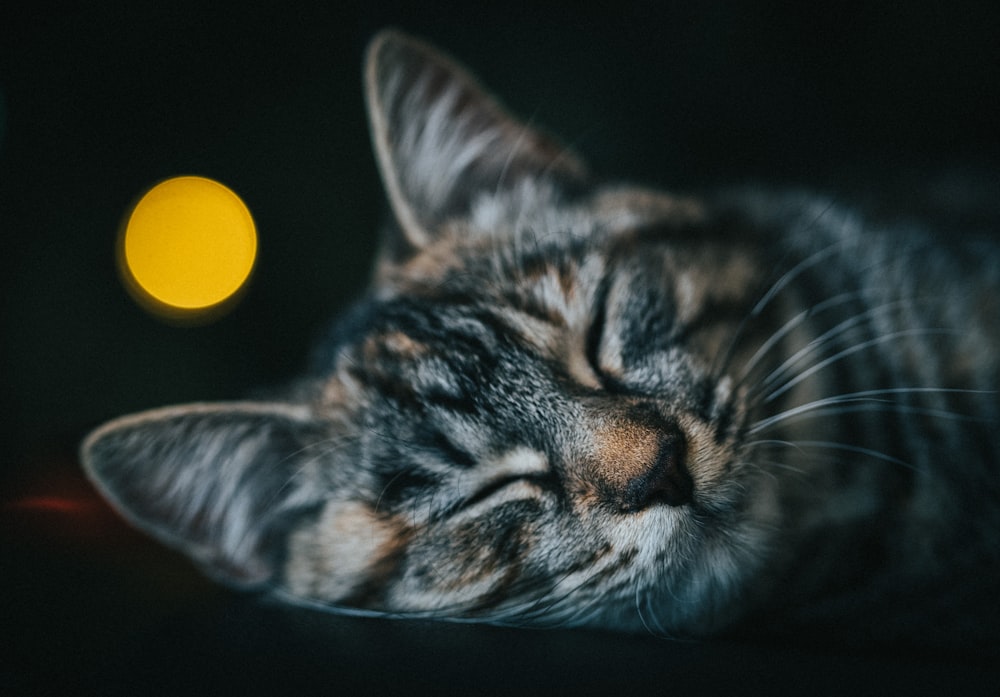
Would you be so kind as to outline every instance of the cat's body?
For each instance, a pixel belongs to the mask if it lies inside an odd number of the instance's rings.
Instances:
[[[549,625],[562,623],[697,636],[722,630],[752,613],[804,611],[831,593],[939,581],[955,568],[1000,569],[1000,462],[1000,248],[990,239],[938,239],[921,229],[874,226],[836,204],[807,196],[737,192],[711,199],[691,199],[594,181],[577,157],[507,115],[457,66],[420,42],[390,32],[378,36],[368,54],[367,95],[377,156],[397,221],[386,238],[370,293],[341,321],[317,355],[316,367],[280,401],[174,407],[120,419],[94,432],[83,448],[87,472],[125,516],[229,582],[276,591],[288,599],[384,614]]]

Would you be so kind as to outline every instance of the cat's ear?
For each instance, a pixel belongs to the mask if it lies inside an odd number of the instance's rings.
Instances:
[[[243,403],[190,405],[160,409],[117,419],[93,432],[82,445],[82,460],[87,474],[111,504],[132,524],[195,559],[213,576],[228,583],[246,587],[262,585],[273,577],[280,560],[283,533],[291,520],[318,505],[317,494],[303,480],[310,444],[319,442],[318,430],[306,409],[283,404]]]
[[[546,177],[579,184],[587,179],[586,167],[573,153],[550,137],[515,119],[461,67],[433,47],[393,30],[385,30],[373,39],[367,52],[365,84],[369,121],[378,164],[397,221],[409,246],[420,249],[433,239],[436,227],[447,218],[466,213],[477,194],[510,188],[527,177]]]

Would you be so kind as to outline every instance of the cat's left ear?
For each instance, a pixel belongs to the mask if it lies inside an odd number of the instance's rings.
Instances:
[[[511,188],[526,178],[548,178],[580,184],[587,179],[587,168],[573,153],[550,137],[514,118],[461,67],[433,47],[393,30],[385,30],[374,38],[367,52],[365,84],[369,120],[378,164],[395,216],[409,245],[418,250],[433,240],[437,227],[450,217],[465,215],[478,194]]]

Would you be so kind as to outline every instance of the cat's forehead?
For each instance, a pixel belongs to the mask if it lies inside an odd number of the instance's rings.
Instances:
[[[463,294],[440,294],[434,297],[403,296],[368,302],[361,316],[348,317],[337,332],[339,336],[333,350],[335,372],[352,382],[359,381],[381,395],[397,399],[410,395],[400,403],[424,402],[430,393],[436,400],[449,393],[454,399],[463,399],[467,393],[488,388],[489,376],[502,370],[502,364],[525,363],[530,357],[515,325],[508,320],[510,314],[502,308]]]
[[[368,304],[366,315],[356,326],[355,342],[362,350],[371,345],[373,337],[377,337],[377,343],[387,346],[393,353],[401,356],[416,355],[425,347],[436,347],[463,339],[469,342],[493,340],[500,329],[496,324],[494,314],[483,299],[467,293],[443,289],[438,293],[418,296],[402,295],[377,299]]]
[[[531,228],[544,238],[553,233],[561,238],[591,238],[595,235],[618,234],[653,224],[667,223],[682,224],[706,220],[704,203],[696,199],[643,188],[617,184],[602,185],[590,190],[578,192],[558,187],[552,181],[528,179],[515,188],[480,195],[471,206],[470,222],[476,229],[486,231],[506,231]]]
[[[565,191],[548,182],[528,180],[510,190],[482,193],[473,203],[469,215],[445,220],[438,225],[430,241],[403,260],[380,260],[375,280],[377,288],[401,289],[408,293],[418,292],[421,286],[448,284],[469,289],[486,282],[491,286],[529,281],[519,271],[526,266],[536,266],[540,259],[556,262],[593,253],[606,254],[648,228],[690,228],[704,223],[708,216],[702,202],[693,199],[619,185],[599,187],[586,193]]]
[[[512,362],[509,369],[522,373],[530,362],[559,360],[571,335],[579,338],[592,323],[597,290],[605,274],[605,260],[598,252],[562,255],[537,248],[514,259],[485,261],[482,266],[430,285],[373,304],[367,321],[356,329],[350,346],[351,360],[378,371],[389,362],[408,369],[434,363],[446,370],[458,371],[466,369],[483,376],[486,359]]]

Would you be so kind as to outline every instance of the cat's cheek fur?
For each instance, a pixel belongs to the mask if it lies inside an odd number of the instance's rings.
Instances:
[[[283,585],[289,593],[302,599],[331,603],[347,602],[365,586],[380,586],[384,584],[384,577],[391,573],[410,536],[406,525],[392,517],[378,515],[366,504],[355,501],[335,501],[328,502],[313,524],[299,528],[289,536]]]
[[[604,539],[605,553],[591,563],[584,582],[582,573],[573,579],[572,593],[566,594],[566,602],[577,608],[569,624],[609,628],[627,631],[650,631],[665,636],[694,637],[711,635],[734,623],[764,592],[750,580],[761,575],[770,559],[769,549],[778,515],[776,492],[766,484],[762,488],[753,487],[754,495],[740,511],[731,513],[724,521],[696,515],[688,508],[654,507],[637,514],[593,521],[601,531],[592,535],[592,540]],[[560,590],[564,594],[571,586],[566,583]],[[590,612],[580,612],[579,608],[590,608]]]
[[[692,541],[681,553],[686,563],[677,563],[671,573],[650,580],[644,612],[626,614],[622,629],[652,630],[658,633],[681,636],[709,636],[728,628],[765,598],[769,590],[766,579],[781,570],[771,567],[782,555],[775,547],[774,533],[782,521],[778,493],[772,482],[763,477],[749,486],[752,493],[741,510],[732,514],[732,519],[719,523],[693,522],[697,535],[689,528],[685,531]]]

